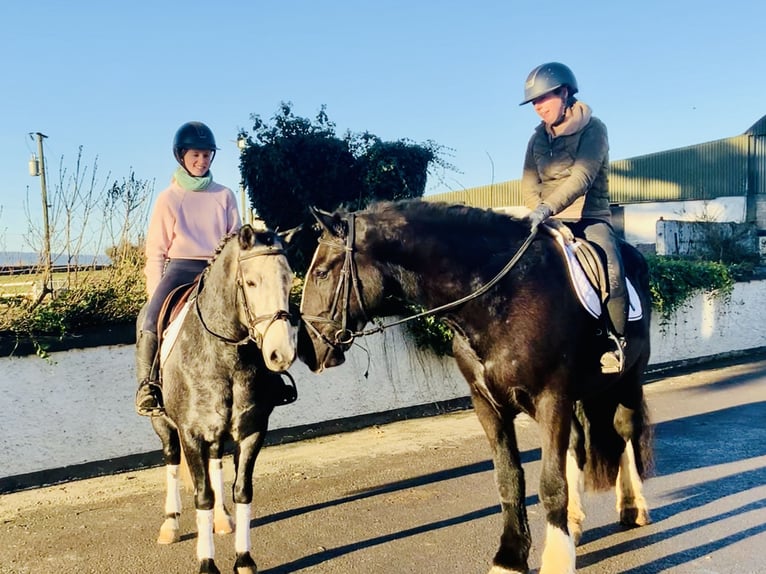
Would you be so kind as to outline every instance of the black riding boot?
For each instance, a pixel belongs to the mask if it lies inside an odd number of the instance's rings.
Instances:
[[[164,414],[162,395],[158,372],[158,359],[157,355],[158,343],[157,335],[150,331],[140,331],[136,343],[136,373],[139,387],[136,394],[135,403],[136,412],[143,416],[156,416]]]
[[[626,327],[628,315],[628,300],[624,289],[623,292],[610,296],[606,305],[612,329],[608,334],[609,339],[613,342],[614,348],[604,353],[601,358],[601,369],[603,374],[620,374],[624,371],[626,341],[624,335]]]

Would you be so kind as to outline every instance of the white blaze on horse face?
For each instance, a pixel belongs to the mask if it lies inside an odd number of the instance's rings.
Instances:
[[[272,371],[282,372],[289,368],[295,359],[297,346],[297,331],[288,318],[278,316],[280,312],[289,312],[289,296],[293,281],[293,274],[286,257],[282,255],[265,255],[240,262],[247,303],[250,307],[250,315],[259,319],[254,326],[261,341],[261,349],[266,366]]]

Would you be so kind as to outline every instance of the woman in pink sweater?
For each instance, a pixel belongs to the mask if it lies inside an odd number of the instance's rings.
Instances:
[[[149,300],[144,321],[138,334],[136,345],[136,368],[139,387],[136,396],[136,410],[140,415],[150,416],[164,413],[158,373],[157,346],[157,321],[165,298],[176,287],[191,282],[204,270],[224,236],[238,230],[241,224],[236,198],[232,190],[213,181],[210,167],[217,149],[212,131],[202,122],[188,122],[180,127],[174,136],[173,153],[180,166],[175,172],[169,187],[160,193],[154,206],[146,238],[146,284]]]

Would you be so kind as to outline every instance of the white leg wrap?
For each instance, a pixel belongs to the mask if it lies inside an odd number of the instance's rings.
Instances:
[[[181,505],[180,489],[179,470],[179,465],[166,465],[166,488],[165,511],[166,515],[180,514],[182,506]]]
[[[197,557],[200,561],[207,558],[214,559],[213,522],[213,510],[196,510],[197,534]]]
[[[236,504],[236,518],[235,551],[239,553],[251,552],[250,524],[251,518],[251,504]]]

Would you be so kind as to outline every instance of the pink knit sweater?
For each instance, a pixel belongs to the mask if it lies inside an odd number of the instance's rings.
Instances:
[[[174,178],[169,187],[161,192],[155,202],[146,237],[146,264],[145,271],[147,292],[150,298],[161,278],[167,259],[199,259],[203,260],[211,258],[224,236],[239,229],[241,222],[234,193],[228,188],[214,182],[205,191],[191,191],[182,189]]]

